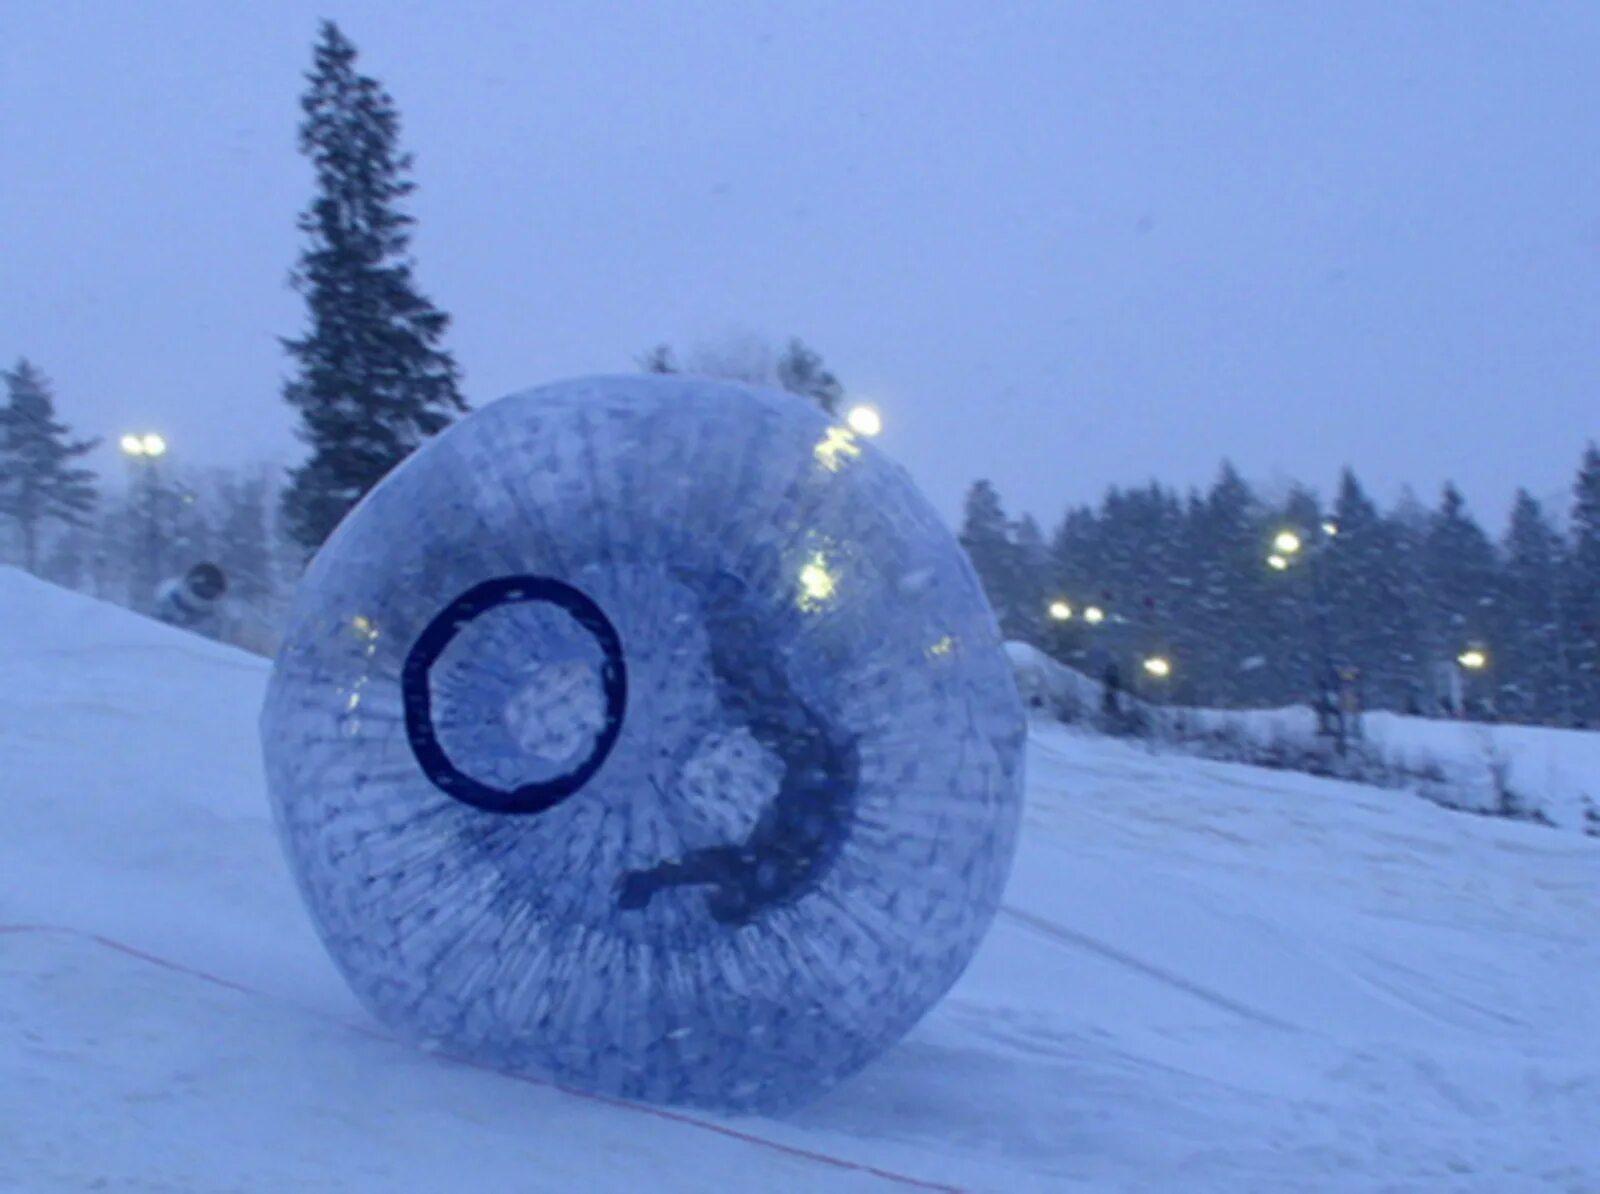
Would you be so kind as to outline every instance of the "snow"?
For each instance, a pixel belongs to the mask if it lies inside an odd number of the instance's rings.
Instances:
[[[1398,779],[1410,778],[1431,798],[1472,810],[1493,808],[1501,786],[1510,790],[1528,811],[1536,810],[1557,828],[1582,831],[1590,826],[1589,809],[1600,817],[1600,732],[1402,716],[1384,711],[1362,715],[1362,742],[1352,747],[1351,769],[1389,772]],[[1140,706],[1170,745],[1194,744],[1219,731],[1264,751],[1290,743],[1311,758],[1328,745],[1317,738],[1314,710],[1304,706],[1259,710],[1181,709],[1143,705],[1123,694],[1122,701]],[[1070,722],[1092,718],[1100,708],[1101,684],[1026,644],[1010,641],[1005,646],[1025,699],[1036,709],[1051,711]],[[1439,780],[1419,780],[1430,773]]]
[[[1600,1189],[1600,841],[1535,825],[1459,815],[1403,793],[1174,755],[1041,723],[1033,731],[1024,837],[1001,919],[956,990],[899,1046],[829,1097],[784,1121],[667,1117],[485,1072],[393,1043],[358,1010],[312,933],[272,836],[254,729],[266,673],[265,662],[0,569],[0,990],[0,1189],[346,1190],[894,1190],[909,1182],[992,1191],[1580,1191]],[[1555,747],[1511,732],[1519,767],[1584,768],[1596,735]]]

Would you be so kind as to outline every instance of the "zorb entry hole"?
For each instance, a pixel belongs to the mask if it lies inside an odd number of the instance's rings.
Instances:
[[[551,766],[571,766],[591,753],[607,722],[600,665],[580,660],[529,663],[501,711],[502,724],[515,743],[532,759]]]
[[[403,672],[403,689],[408,736],[419,765],[439,790],[485,812],[538,813],[575,794],[597,771],[615,743],[626,708],[626,671],[619,636],[607,615],[583,591],[550,577],[502,577],[472,587],[438,613],[413,645]]]

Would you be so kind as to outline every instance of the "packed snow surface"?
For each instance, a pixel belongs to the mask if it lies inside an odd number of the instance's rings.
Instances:
[[[826,1099],[785,1120],[667,1117],[481,1071],[392,1042],[359,1011],[313,935],[275,841],[261,781],[255,723],[267,672],[264,662],[0,569],[0,1134],[0,1190],[142,1189],[276,1191],[903,1189],[1146,1191],[1600,1191],[1600,840],[1531,825],[1464,816],[1404,794],[1176,756],[1040,725],[1032,735],[1025,832],[1004,912],[965,978],[905,1041]]]

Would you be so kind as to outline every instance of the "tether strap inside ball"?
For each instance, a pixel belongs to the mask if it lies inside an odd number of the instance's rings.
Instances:
[[[578,791],[594,776],[614,746],[621,730],[627,699],[627,677],[620,636],[601,608],[581,590],[551,577],[509,576],[485,581],[464,592],[437,614],[412,645],[402,672],[402,695],[408,740],[419,765],[437,788],[452,798],[485,811],[508,814],[528,814],[546,811]],[[434,721],[430,671],[458,633],[472,621],[494,609],[521,603],[545,603],[564,611],[595,640],[604,658],[600,671],[605,703],[605,721],[587,757],[562,775],[506,790],[482,782],[458,769],[440,743]]]

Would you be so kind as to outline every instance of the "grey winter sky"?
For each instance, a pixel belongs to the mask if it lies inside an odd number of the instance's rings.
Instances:
[[[1305,478],[1327,491],[1347,461],[1385,501],[1410,481],[1427,501],[1452,476],[1496,531],[1514,485],[1563,493],[1585,439],[1600,435],[1600,8],[1592,3],[895,3],[219,2],[8,0],[0,9],[0,358],[31,357],[54,379],[63,415],[87,433],[160,428],[184,461],[236,463],[298,454],[278,388],[285,366],[275,337],[300,329],[301,301],[285,286],[311,178],[295,148],[296,106],[319,16],[336,18],[401,107],[404,143],[416,154],[419,282],[456,320],[450,339],[475,404],[562,375],[631,369],[634,354],[663,339],[687,346],[738,329],[808,339],[856,394],[880,402],[890,423],[885,443],[952,517],[971,478],[992,477],[1010,506],[1053,524],[1066,502],[1097,498],[1109,482],[1207,483],[1225,454],[1257,482]]]

